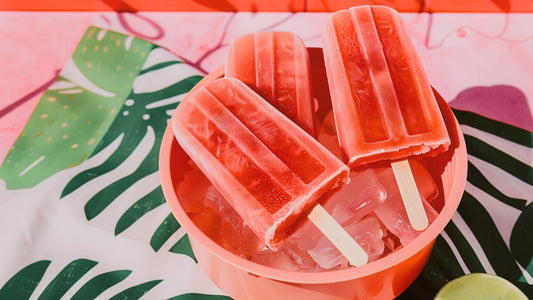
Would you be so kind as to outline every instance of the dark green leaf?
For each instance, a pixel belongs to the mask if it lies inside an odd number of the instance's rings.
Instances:
[[[522,213],[517,220],[514,226],[511,234],[510,245],[511,252],[520,264],[525,268],[533,264],[533,203],[530,203],[527,207]],[[533,270],[530,269],[529,271],[533,276]]]
[[[186,234],[185,236],[180,239],[176,244],[171,247],[169,251],[174,253],[178,253],[187,255],[192,258],[196,263],[197,261],[192,250],[189,239],[188,238]]]
[[[152,71],[161,69],[171,65],[178,64],[182,63],[183,62],[175,61],[166,61],[168,62],[159,63],[147,68],[140,71],[139,74],[140,75],[151,72]]]
[[[176,96],[187,92],[199,82],[204,76],[197,75],[195,76],[191,76],[184,79],[172,85],[165,88],[166,89],[159,90],[154,92],[146,93],[135,94],[135,97],[143,102],[155,102],[154,99],[165,99],[172,96]],[[176,102],[173,106],[177,106]]]
[[[431,255],[426,265],[416,280],[405,292],[400,295],[397,299],[432,299],[441,287],[454,278],[464,275],[464,273],[454,254],[446,241],[440,235],[436,241]]]
[[[460,124],[467,125],[500,137],[521,145],[532,148],[533,146],[533,133],[523,129],[504,123],[493,120],[471,112],[454,109],[453,111]]]
[[[522,210],[524,209],[526,204],[526,200],[524,199],[511,198],[504,194],[488,181],[486,177],[471,163],[469,161],[468,166],[468,175],[467,179],[470,183],[504,203],[517,209]]]
[[[485,142],[473,136],[465,135],[465,138],[468,154],[488,162],[506,171],[526,183],[533,184],[533,169],[527,165],[504,152],[499,150]]]
[[[93,278],[83,285],[74,295],[70,300],[90,300],[94,299],[103,292],[116,284],[120,282],[130,275],[131,271],[127,270],[119,270],[101,274]]]
[[[148,194],[143,197],[135,203],[121,216],[116,225],[115,230],[115,235],[119,234],[128,228],[133,224],[139,219],[147,213],[165,203],[165,199],[160,185],[158,187]]]
[[[110,300],[132,300],[141,298],[144,295],[154,287],[161,282],[163,281],[161,280],[153,280],[127,289],[110,298]]]
[[[132,145],[137,145],[142,140],[143,136],[126,136],[121,141],[117,149],[101,164],[93,168],[81,172],[71,179],[62,191],[61,198],[66,196],[76,190],[83,185],[88,182],[117,168],[131,153],[132,149],[131,150]],[[101,150],[99,145],[105,145],[102,149],[110,144],[115,140],[107,140],[110,139],[109,135],[105,135],[93,154]],[[113,136],[113,138],[119,138],[114,136]]]
[[[83,259],[79,259],[73,261],[63,268],[60,272],[48,285],[38,299],[40,300],[55,299],[60,299],[78,280],[97,264],[97,262],[91,260]]]
[[[522,274],[508,248],[492,218],[480,202],[466,191],[458,208],[458,211],[474,234],[481,246],[496,274],[511,281],[516,281]]]
[[[231,298],[227,296],[217,295],[198,294],[196,293],[188,293],[190,294],[185,294],[173,297],[168,299],[169,300],[231,300]]]
[[[169,214],[156,230],[151,239],[150,242],[151,247],[157,252],[162,246],[180,227],[180,225],[177,221],[172,214]]]
[[[457,227],[453,221],[446,226],[445,230],[448,235],[461,255],[462,258],[470,272],[478,272],[482,273],[486,271],[485,270],[471,246],[469,242]]]
[[[0,299],[15,299],[19,300],[25,299],[29,299],[31,295],[34,291],[42,278],[48,267],[51,261],[47,260],[42,260],[29,265],[28,265],[17,273],[6,282],[0,290]]]

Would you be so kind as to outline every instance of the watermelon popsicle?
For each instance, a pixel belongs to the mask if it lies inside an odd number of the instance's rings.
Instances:
[[[311,84],[310,65],[307,49],[299,36],[289,32],[277,32],[270,31],[243,35],[232,42],[229,47],[225,67],[225,76],[239,79],[250,87],[271,104],[310,134],[315,136],[314,119],[314,101]]]
[[[199,89],[180,104],[173,117],[172,126],[178,143],[249,226],[271,249],[278,249],[291,232],[295,223],[310,210],[309,217],[322,231],[323,218],[328,222],[328,215],[324,216],[323,209],[317,202],[322,196],[327,195],[348,180],[349,168],[313,138],[263,99],[256,93],[239,80],[232,78],[222,78],[214,81]],[[367,262],[366,252],[344,232],[349,237],[343,239],[339,250],[344,254],[353,265],[361,265]],[[340,228],[335,233],[342,236],[344,231]]]
[[[382,6],[358,6],[334,13],[327,21],[324,36],[324,54],[338,136],[342,151],[350,167],[386,160],[390,160],[409,220],[415,230],[422,230],[427,227],[428,221],[410,169],[408,158],[414,155],[435,155],[449,148],[450,141],[445,124],[433,93],[416,52],[406,33],[399,15],[395,10]]]

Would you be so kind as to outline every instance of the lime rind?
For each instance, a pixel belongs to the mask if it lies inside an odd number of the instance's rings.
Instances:
[[[473,273],[455,279],[449,282],[439,290],[434,299],[437,300],[475,299],[495,299],[518,300],[528,300],[528,297],[516,286],[507,280],[499,276],[481,273]]]

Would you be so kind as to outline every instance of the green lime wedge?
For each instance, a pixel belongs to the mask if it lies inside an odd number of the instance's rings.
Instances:
[[[529,300],[523,292],[510,282],[505,279],[498,276],[481,273],[472,273],[455,279],[449,282],[440,289],[435,298],[436,300],[476,299],[491,299],[522,300]]]

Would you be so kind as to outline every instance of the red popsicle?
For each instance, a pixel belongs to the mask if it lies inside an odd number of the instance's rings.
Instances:
[[[450,143],[446,127],[429,83],[414,47],[408,37],[399,14],[393,9],[383,6],[359,6],[334,13],[327,21],[324,37],[324,55],[337,131],[343,154],[350,167],[390,159],[411,224],[417,231],[427,228],[428,221],[407,160],[411,155],[435,155],[447,149]]]
[[[324,194],[330,192],[348,180],[349,169],[337,158],[311,136],[282,114],[239,80],[231,78],[224,78],[213,81],[189,96],[176,110],[172,125],[176,138],[181,146],[207,177],[250,227],[271,249],[277,249],[291,232],[291,226],[301,217],[310,211],[309,218],[320,226],[329,215],[323,216],[322,207],[316,203]],[[347,247],[353,255],[360,257],[366,263],[364,256],[358,253],[357,245],[350,237]]]
[[[289,32],[274,32],[270,31],[244,35],[238,38],[229,45],[225,69],[225,76],[240,79],[290,119],[312,135],[315,136],[314,119],[314,101],[311,84],[310,65],[307,49],[299,36]]]

